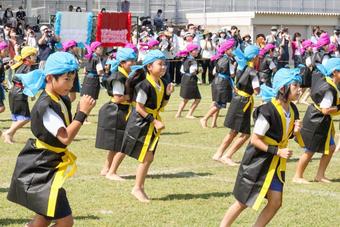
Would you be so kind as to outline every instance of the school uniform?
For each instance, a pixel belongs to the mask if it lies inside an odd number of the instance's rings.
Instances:
[[[12,80],[13,81],[13,85],[10,91],[9,92],[9,105],[12,116],[12,120],[14,121],[21,120],[30,120],[30,111],[28,102],[28,98],[23,92],[24,87],[21,80],[16,76],[14,76]],[[15,71],[16,74],[26,74],[33,70],[33,67],[23,64],[22,65],[18,67]]]
[[[197,73],[198,75],[198,66],[197,61],[193,57],[189,55],[184,61],[181,70],[182,75],[180,93],[180,97],[184,99],[201,99],[201,95],[197,84],[198,80]]]
[[[49,219],[57,219],[65,217],[71,214],[71,209],[67,199],[66,193],[62,186],[65,179],[73,175],[76,170],[75,160],[76,158],[67,148],[67,146],[60,142],[56,136],[60,128],[65,128],[71,123],[71,104],[68,97],[58,97],[43,91],[32,109],[32,123],[31,130],[36,139],[28,139],[27,143],[18,156],[7,198],[13,202],[21,205]],[[67,172],[67,166],[71,166],[71,169]]]
[[[256,70],[248,66],[247,66],[242,70],[237,70],[236,77],[236,87],[237,91],[235,96],[233,97],[229,108],[224,122],[224,126],[231,129],[241,133],[250,134],[250,120],[254,102],[253,97],[254,89],[260,87],[259,81],[258,74]]]
[[[216,72],[215,77],[211,83],[212,99],[216,107],[221,108],[226,108],[227,103],[230,103],[232,99],[233,95],[233,88],[234,84],[233,79],[230,75],[235,74],[235,68],[233,64],[233,59],[232,59],[225,55],[224,55],[219,59],[217,60],[216,67]]]
[[[309,105],[303,120],[303,126],[301,130],[302,137],[308,151],[313,152],[317,152],[325,154],[329,154],[329,149],[330,145],[334,144],[335,133],[333,120],[331,116],[336,114],[324,115],[321,111],[322,108],[329,108],[340,104],[340,99],[339,92],[336,86],[330,77],[323,76],[322,78],[316,81],[312,84],[311,93],[311,97],[314,103],[314,104]]]
[[[141,162],[143,162],[147,151],[151,151],[155,153],[159,138],[160,132],[156,131],[153,123],[148,121],[144,118],[137,112],[135,107],[133,107],[129,118],[127,124],[122,145],[122,152],[136,159]],[[165,90],[167,86],[166,80],[162,78],[159,80],[159,84],[155,83],[151,76],[147,73],[146,79],[141,82],[136,86],[135,90],[134,101],[143,104],[147,112],[153,116],[156,119],[161,121],[159,113],[162,111],[166,101],[171,97],[167,95]]]
[[[114,95],[127,95],[127,90],[125,85],[128,75],[126,71],[120,67],[119,67],[117,72],[113,72],[107,79],[106,84],[106,88],[109,95],[112,99],[107,103],[103,105],[99,111],[98,120],[96,140],[95,148],[98,148],[113,151],[121,151],[121,147],[127,122],[127,118],[130,107],[130,102],[126,101],[118,104],[115,100]]]
[[[236,199],[247,206],[257,210],[260,206],[268,191],[269,190],[282,192],[285,179],[286,159],[280,157],[269,152],[263,151],[257,148],[250,143],[247,147],[240,165],[233,193]],[[296,106],[291,102],[289,106],[289,112],[286,112],[280,104],[278,100],[272,99],[273,100],[255,109],[254,114],[255,124],[254,129],[254,133],[264,137],[264,142],[270,146],[276,147],[279,149],[288,147],[288,139],[293,138],[294,121],[300,118]],[[298,137],[298,141],[302,146],[303,144],[301,137]]]
[[[98,99],[100,88],[100,80],[97,71],[102,70],[103,70],[102,59],[95,54],[93,54],[92,58],[87,62],[85,70],[85,77],[82,86],[81,92],[81,96],[85,95],[89,95],[90,96],[96,100]]]
[[[312,53],[307,53],[306,51],[303,56],[303,65],[305,65],[305,66],[301,74],[302,82],[300,86],[302,88],[310,88],[312,83],[312,76],[313,70],[310,69],[310,68],[312,65]]]

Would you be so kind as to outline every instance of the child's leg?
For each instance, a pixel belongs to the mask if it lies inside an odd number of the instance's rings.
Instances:
[[[186,114],[186,118],[195,118],[193,115],[193,113],[197,107],[201,100],[199,99],[195,99],[191,106],[191,107],[187,115]]]
[[[222,162],[231,166],[233,166],[237,165],[232,159],[232,157],[243,144],[249,139],[250,136],[251,135],[242,133],[236,140],[229,150],[227,151],[226,155],[221,158],[221,160]]]
[[[34,218],[27,224],[26,223],[26,227],[46,227],[50,225],[51,221],[51,220],[46,219],[44,216],[37,214],[36,214]]]
[[[148,151],[144,159],[144,162],[139,164],[138,168],[137,169],[136,180],[135,185],[132,191],[132,194],[141,202],[148,202],[150,201],[144,190],[144,186],[145,180],[146,177],[150,166],[153,160],[154,156],[152,152]]]
[[[212,104],[209,110],[206,115],[202,118],[200,120],[202,127],[205,128],[207,127],[207,123],[208,119],[216,113],[219,109],[213,104]]]
[[[116,154],[116,152],[110,151],[108,151],[106,159],[104,163],[104,165],[100,173],[100,175],[105,176],[106,176],[106,175],[108,172],[112,163],[112,161],[114,157]]]
[[[178,113],[177,111],[176,118],[182,117],[181,116],[181,114],[182,112],[189,100],[187,99],[183,99],[179,106]]]
[[[323,154],[320,160],[319,166],[316,177],[315,176],[315,181],[321,182],[330,183],[330,180],[325,176],[325,172],[328,166],[333,154],[335,149],[335,145],[331,145],[330,148],[329,154],[327,155]]]
[[[235,137],[236,137],[238,133],[234,130],[230,130],[230,132],[226,135],[218,149],[216,153],[214,154],[213,159],[213,160],[217,160],[216,161],[220,159],[225,151],[232,142]]]
[[[220,227],[230,227],[235,220],[246,207],[247,206],[243,204],[238,201],[236,201],[228,210],[225,214],[220,224]]]
[[[57,219],[55,225],[52,226],[56,227],[72,227],[73,225],[74,224],[72,215],[68,215],[70,216],[67,216],[63,218]]]
[[[123,181],[124,179],[118,175],[117,174],[117,170],[119,167],[121,163],[125,157],[125,154],[120,152],[117,152],[115,156],[113,158],[112,163],[108,172],[106,176],[107,179],[114,180]]]
[[[271,190],[268,190],[267,196],[268,200],[268,202],[264,209],[262,211],[257,219],[255,224],[252,226],[257,227],[263,227],[267,225],[269,223],[276,213],[280,208],[282,204],[282,192],[275,191]]]
[[[314,152],[311,152],[307,151],[303,153],[299,160],[293,180],[293,182],[298,183],[309,183],[308,181],[303,178],[303,175],[305,170],[307,166],[314,154]]]
[[[219,115],[220,109],[219,109],[213,114],[211,126],[212,128],[216,128],[217,126],[217,120]]]
[[[25,120],[21,121],[13,121],[10,128],[3,133],[4,141],[5,143],[9,143],[12,144],[13,142],[13,138],[17,130],[21,128],[29,122],[29,120]]]

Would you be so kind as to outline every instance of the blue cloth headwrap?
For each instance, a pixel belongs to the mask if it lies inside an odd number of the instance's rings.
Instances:
[[[235,49],[233,52],[233,53],[238,64],[238,68],[239,70],[243,70],[249,61],[256,57],[259,53],[260,49],[256,46],[254,45],[250,45],[245,48],[244,52],[239,48]]]
[[[106,64],[110,64],[111,66],[110,70],[111,72],[115,72],[118,71],[118,67],[119,65],[122,61],[135,60],[137,59],[137,56],[133,49],[129,48],[121,48],[119,49],[118,49],[115,60],[108,61]]]
[[[50,55],[47,60],[45,66],[45,70],[35,70],[26,74],[15,74],[22,82],[24,86],[23,93],[30,97],[36,96],[37,92],[45,87],[45,79],[47,75],[54,75],[63,74],[74,71],[78,70],[78,64],[75,58],[72,54],[65,52],[57,52]]]
[[[166,60],[166,58],[163,52],[159,50],[151,50],[146,54],[144,59],[142,63],[142,65],[135,65],[131,67],[131,74],[130,72],[129,76],[135,75],[133,74],[138,70],[143,68],[147,65],[152,63],[157,60]]]
[[[324,75],[327,76],[331,76],[332,74],[335,70],[340,71],[340,58],[330,58],[325,65],[321,64],[317,64],[317,67],[320,72]]]
[[[265,102],[269,102],[272,98],[276,96],[281,88],[285,86],[287,86],[295,82],[301,83],[302,81],[300,74],[300,70],[299,68],[291,69],[285,68],[281,68],[283,69],[278,70],[275,75],[272,82],[273,86],[272,88],[265,85],[265,84],[261,85],[260,89],[261,89],[260,95]]]

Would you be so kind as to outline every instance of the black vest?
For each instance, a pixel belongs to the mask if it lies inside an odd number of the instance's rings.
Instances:
[[[323,99],[327,91],[331,91],[333,96],[333,101],[332,106],[336,106],[337,102],[337,90],[327,82],[325,77],[322,78],[317,80],[312,84],[311,93],[311,97],[315,104],[319,105]]]
[[[258,76],[256,70],[247,66],[242,70],[237,70],[236,77],[236,88],[247,93],[251,95],[254,93],[252,85],[252,82],[253,78]]]
[[[108,95],[112,97],[113,96],[112,91],[113,87],[113,83],[116,81],[118,81],[125,85],[127,80],[127,77],[120,72],[118,70],[117,72],[113,72],[110,76],[108,76],[105,86],[107,90]],[[125,89],[124,94],[125,96],[127,93],[127,89]]]
[[[64,122],[67,126],[64,115],[62,112],[61,106],[57,102],[53,101],[51,97],[44,91],[42,93],[36,102],[31,112],[31,130],[34,136],[38,139],[52,146],[64,148],[67,146],[62,143],[44,127],[43,122],[43,116],[47,108],[49,107],[55,111],[60,117]],[[70,122],[72,121],[71,116],[71,103],[68,97],[66,96],[64,97],[60,97],[64,103],[67,108]]]

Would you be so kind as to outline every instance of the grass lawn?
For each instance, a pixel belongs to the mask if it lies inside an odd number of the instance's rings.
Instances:
[[[76,140],[69,148],[78,156],[78,170],[75,176],[67,180],[65,186],[75,219],[75,226],[214,226],[218,226],[226,210],[235,201],[232,192],[238,168],[226,166],[216,162],[211,159],[219,144],[228,131],[223,125],[226,110],[221,111],[217,129],[202,129],[198,119],[190,120],[182,118],[178,120],[174,118],[180,100],[178,86],[166,109],[162,114],[166,127],[161,137],[155,160],[151,167],[149,176],[146,181],[146,191],[152,199],[152,203],[146,204],[139,203],[130,193],[133,186],[137,161],[128,157],[123,162],[119,170],[120,174],[126,176],[126,182],[115,182],[107,180],[99,174],[107,152],[95,148],[96,125],[99,108],[110,99],[103,89],[97,104],[89,119],[93,124],[83,126]],[[309,185],[295,185],[291,181],[297,161],[303,150],[291,140],[290,146],[294,151],[294,155],[287,165],[286,183],[284,193],[283,206],[273,220],[269,226],[340,226],[340,159],[337,153],[332,160],[328,170],[328,176],[336,182],[329,184],[323,184],[313,183]],[[29,126],[17,132],[15,139],[17,143],[13,145],[4,144],[1,140],[0,169],[0,226],[22,226],[32,217],[33,213],[22,207],[7,201],[6,196],[17,156],[28,138],[32,136]],[[206,113],[211,102],[210,86],[202,85],[200,88],[203,99],[195,114],[199,118]],[[235,226],[251,226],[259,213],[247,208],[235,223]],[[312,180],[316,172],[320,155],[316,154],[306,171],[306,178]],[[8,108],[4,114],[0,114],[1,130],[8,128],[11,122]],[[241,160],[245,146],[235,155],[235,160]],[[301,119],[307,107],[299,105]],[[339,129],[337,121],[335,129]]]

